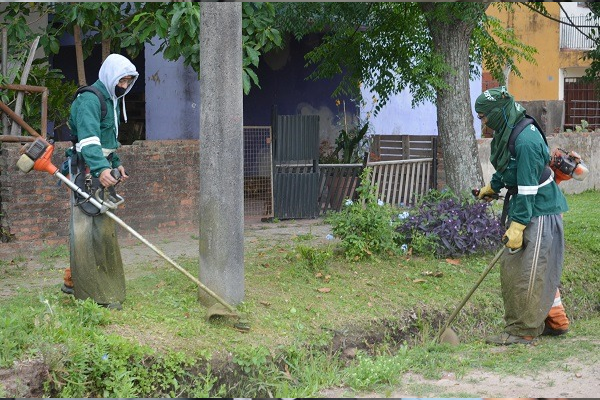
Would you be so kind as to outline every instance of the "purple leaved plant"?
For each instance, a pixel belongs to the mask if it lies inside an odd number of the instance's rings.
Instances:
[[[401,220],[396,230],[404,239],[403,243],[411,243],[414,237],[428,237],[428,251],[439,257],[456,256],[474,253],[480,253],[495,249],[501,245],[500,241],[504,231],[499,221],[490,208],[490,203],[468,199],[462,199],[452,196],[445,196],[441,198],[434,196],[429,196],[422,201],[410,212],[410,216]]]

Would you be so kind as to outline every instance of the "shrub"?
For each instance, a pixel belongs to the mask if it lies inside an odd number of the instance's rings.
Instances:
[[[396,221],[392,216],[396,214],[397,210],[388,204],[384,204],[381,200],[377,199],[377,188],[370,183],[371,168],[365,168],[360,177],[360,186],[356,189],[359,196],[358,200],[354,201],[347,199],[341,211],[329,214],[326,221],[331,224],[334,235],[340,239],[345,254],[348,259],[356,261],[380,255],[385,256],[399,252],[395,240],[398,235],[395,229]]]
[[[410,212],[410,216],[400,221],[397,231],[404,240],[413,246],[413,251],[423,253],[430,252],[439,257],[454,256],[487,251],[498,248],[502,236],[504,232],[498,218],[489,207],[491,203],[468,198],[460,198],[449,192],[432,191],[423,198],[415,208]]]

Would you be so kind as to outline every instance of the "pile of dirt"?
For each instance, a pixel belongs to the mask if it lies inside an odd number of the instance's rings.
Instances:
[[[22,360],[16,363],[12,368],[6,369],[0,369],[0,387],[3,391],[3,396],[18,398],[39,398],[43,397],[43,385],[48,376],[48,368],[41,358],[36,358],[28,360]]]

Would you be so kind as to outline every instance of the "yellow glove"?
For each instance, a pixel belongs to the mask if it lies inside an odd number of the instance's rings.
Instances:
[[[517,249],[522,247],[523,243],[523,232],[526,227],[527,226],[522,224],[512,221],[508,229],[503,236],[503,242],[505,242],[506,247],[513,249]]]
[[[489,182],[488,184],[479,190],[479,193],[477,197],[480,199],[482,199],[487,196],[491,197],[492,196],[496,194],[496,192],[491,188],[491,184]]]

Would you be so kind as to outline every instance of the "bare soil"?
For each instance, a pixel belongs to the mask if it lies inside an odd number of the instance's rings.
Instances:
[[[356,393],[344,388],[334,388],[322,391],[319,397],[406,397],[459,397],[465,393],[482,397],[566,397],[595,398],[600,392],[600,365],[583,362],[579,360],[565,360],[558,369],[549,369],[541,373],[533,373],[522,376],[507,376],[490,372],[474,371],[460,377],[448,373],[438,380],[429,380],[414,374],[405,374],[402,378],[402,390],[389,393]],[[63,270],[69,262],[64,258],[49,262],[41,259],[39,251],[28,252],[21,249],[17,250],[11,255],[4,250],[0,267],[0,298],[5,298],[20,290],[33,290],[43,287],[56,286],[57,290],[62,282]],[[261,245],[262,240],[288,241],[298,235],[306,235],[309,243],[326,243],[326,235],[332,231],[321,219],[267,223],[255,222],[246,224],[244,235],[246,249]],[[47,367],[41,359],[34,358],[19,361],[11,369],[0,369],[0,395],[11,397],[43,397],[42,385],[48,373]],[[197,234],[193,232],[186,234],[146,235],[147,239],[172,258],[183,257],[197,257],[199,252]],[[132,265],[157,262],[164,264],[152,250],[132,237],[128,237],[121,233],[122,254],[125,265]],[[135,277],[135,271],[126,269],[127,279]],[[502,352],[506,348],[498,347],[492,350]],[[580,340],[574,337],[565,340]],[[408,391],[414,387],[414,394]],[[595,344],[600,346],[600,340]]]
[[[390,393],[379,393],[375,392],[361,393],[355,393],[343,388],[329,389],[321,392],[320,397],[349,397],[380,398],[384,397],[401,398],[430,397],[462,397],[466,394],[473,396],[499,398],[509,397],[514,398],[598,398],[600,391],[600,364],[582,364],[580,360],[566,360],[560,370],[548,370],[539,374],[532,373],[524,376],[507,376],[489,372],[475,371],[458,378],[453,373],[445,374],[438,380],[429,380],[414,374],[405,374],[402,378],[403,390]],[[407,392],[406,387],[414,387],[415,393]],[[504,351],[506,348],[498,348],[497,351]]]

